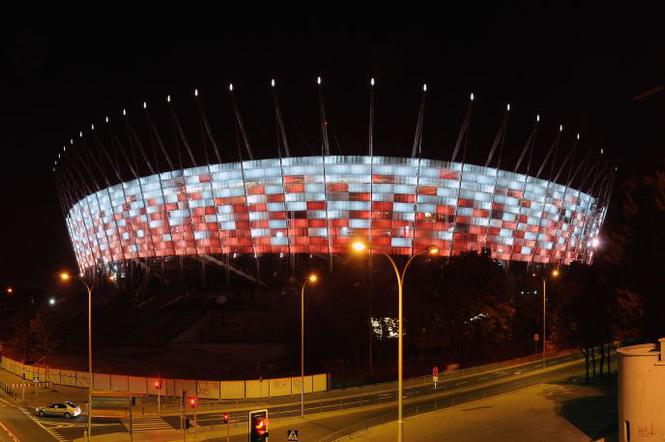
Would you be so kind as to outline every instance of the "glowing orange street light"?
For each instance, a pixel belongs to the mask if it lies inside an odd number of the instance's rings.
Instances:
[[[311,273],[305,280],[302,285],[301,290],[301,417],[304,417],[304,294],[305,288],[308,283],[313,284],[318,283],[318,277],[315,273]]]
[[[8,287],[7,289],[6,287],[6,293],[11,295],[12,293],[13,295],[13,289],[12,287]]]
[[[439,253],[439,249],[434,246],[430,246],[423,250],[410,256],[401,271],[398,268],[396,263],[390,255],[380,250],[373,249],[362,241],[354,241],[351,246],[357,254],[366,250],[370,251],[374,250],[388,259],[394,270],[398,284],[398,442],[403,442],[404,438],[403,405],[403,283],[406,272],[413,260],[418,256],[426,254],[436,257]]]

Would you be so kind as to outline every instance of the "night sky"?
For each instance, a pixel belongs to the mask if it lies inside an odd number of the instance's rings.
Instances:
[[[422,83],[429,84],[422,156],[449,160],[470,92],[476,93],[470,137],[469,160],[483,162],[508,101],[513,108],[506,143],[506,163],[515,162],[537,112],[542,115],[543,125],[536,148],[543,157],[560,123],[566,127],[562,149],[570,148],[575,132],[581,132],[585,150],[605,148],[609,161],[618,165],[622,178],[650,170],[665,150],[665,89],[636,100],[636,96],[665,84],[665,35],[662,11],[649,9],[656,1],[632,10],[609,10],[588,6],[560,6],[557,1],[534,6],[529,2],[510,8],[478,4],[468,9],[394,11],[387,15],[349,9],[306,15],[272,13],[257,17],[255,10],[224,14],[201,11],[191,18],[177,14],[159,22],[95,19],[38,23],[20,20],[3,24],[0,42],[2,190],[0,285],[47,287],[58,269],[75,264],[57,199],[51,167],[61,145],[92,123],[101,124],[105,114],[117,119],[123,106],[138,115],[143,99],[155,105],[157,115],[167,93],[174,95],[176,107],[190,133],[197,134],[191,95],[194,87],[201,89],[202,100],[227,160],[236,160],[235,135],[227,87],[232,80],[256,157],[276,156],[269,80],[276,76],[293,155],[320,153],[319,126],[315,76],[324,76],[326,101],[334,135],[332,150],[350,154],[366,151],[368,80],[373,75],[377,80],[375,154],[409,156]]]

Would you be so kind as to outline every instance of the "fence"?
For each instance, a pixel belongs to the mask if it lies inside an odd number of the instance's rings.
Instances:
[[[95,390],[101,390],[125,392],[148,395],[175,396],[180,396],[183,390],[200,398],[221,400],[228,399],[240,400],[245,399],[254,399],[300,395],[301,389],[301,377],[295,377],[232,381],[175,379],[166,378],[146,377],[106,373],[93,373],[93,383]],[[89,387],[89,372],[85,372],[24,364],[6,357],[2,357],[2,368],[27,380],[37,379],[59,385],[85,388]],[[304,393],[328,391],[328,374],[316,374],[304,377]],[[161,380],[161,391],[155,387]]]

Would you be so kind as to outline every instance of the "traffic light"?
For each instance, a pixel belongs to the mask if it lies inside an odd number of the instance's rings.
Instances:
[[[161,379],[156,379],[154,383],[154,388],[157,390],[161,390],[162,386],[162,382]]]
[[[224,424],[228,424],[229,420],[229,414],[230,413],[226,412],[223,414],[223,418]]]
[[[188,403],[190,408],[196,408],[197,406],[197,401],[196,397],[189,397],[188,399]]]
[[[264,410],[250,411],[249,416],[249,432],[250,436],[249,441],[252,442],[267,442],[269,434],[268,431],[268,427],[269,421],[268,416],[268,412],[265,408]]]

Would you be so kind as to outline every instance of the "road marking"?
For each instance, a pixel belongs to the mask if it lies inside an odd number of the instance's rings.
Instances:
[[[8,435],[14,442],[20,442],[20,441],[5,425],[0,422],[0,426]]]
[[[133,419],[132,426],[134,432],[151,431],[158,430],[173,429],[173,427],[160,417],[146,417],[142,418],[137,418]],[[129,431],[130,426],[130,422],[128,418],[120,418],[121,424]]]
[[[43,424],[31,413],[20,407],[16,406],[17,409],[34,422],[50,435],[56,439],[61,442],[65,442],[68,440],[63,438],[58,434],[54,432]]]

